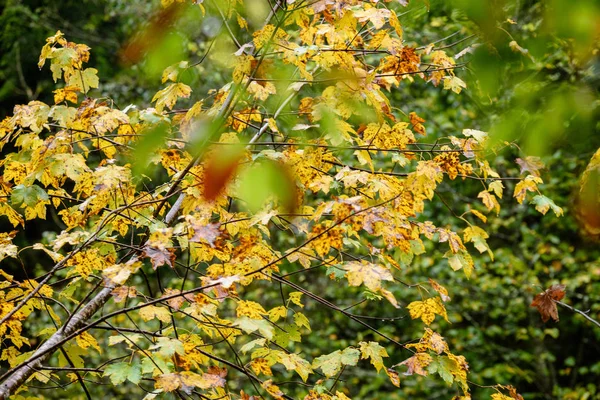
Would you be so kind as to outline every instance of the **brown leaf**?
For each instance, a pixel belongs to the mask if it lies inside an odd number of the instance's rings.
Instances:
[[[190,241],[195,243],[204,242],[208,244],[213,248],[215,247],[215,240],[219,237],[221,233],[219,230],[220,225],[218,222],[213,224],[207,224],[199,225],[191,224],[194,231],[194,234]]]
[[[537,295],[536,296],[531,304],[532,307],[537,307],[541,315],[543,321],[546,322],[551,318],[555,321],[559,320],[557,307],[555,302],[561,300],[565,295],[566,285],[558,284],[553,285],[545,291]]]
[[[516,162],[520,167],[520,173],[522,174],[528,172],[535,176],[539,177],[540,175],[539,170],[544,168],[544,164],[539,157],[530,156],[523,159],[517,157]]]
[[[119,303],[125,300],[127,297],[134,298],[136,297],[136,291],[135,287],[123,286],[118,286],[110,293],[113,297],[115,302]]]
[[[144,246],[144,255],[151,259],[152,266],[154,270],[163,265],[166,264],[173,269],[173,264],[175,260],[175,248],[161,249],[150,246]]]
[[[399,364],[397,365],[405,365],[409,368],[403,375],[411,375],[416,374],[424,376],[428,375],[428,371],[424,368],[431,364],[432,358],[429,354],[421,352],[422,353],[417,353],[413,356],[407,359]]]
[[[211,366],[206,373],[203,374],[203,378],[207,379],[210,383],[212,387],[224,387],[226,382],[225,378],[227,374],[227,369],[223,368],[220,368],[216,366]]]
[[[181,306],[186,300],[187,299],[183,296],[177,296],[179,297],[174,297],[167,300],[166,301],[169,306],[176,310],[179,310]],[[164,294],[160,297],[167,297],[179,294],[180,290],[176,289],[166,288],[163,293]]]

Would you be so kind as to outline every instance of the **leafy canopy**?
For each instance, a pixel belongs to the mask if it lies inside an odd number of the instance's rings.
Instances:
[[[0,123],[0,147],[6,149],[1,165],[0,213],[16,230],[0,238],[0,258],[17,258],[28,252],[43,252],[50,267],[36,278],[22,279],[0,270],[0,333],[3,360],[11,367],[1,378],[0,398],[54,380],[75,382],[88,394],[84,373],[113,384],[144,388],[147,399],[192,395],[215,399],[291,398],[282,383],[297,374],[306,385],[292,391],[305,399],[348,399],[353,388],[338,383],[341,374],[362,362],[386,373],[392,385],[399,387],[402,375],[438,375],[447,385],[455,385],[465,399],[470,398],[468,359],[455,353],[441,333],[450,321],[447,310],[448,290],[431,278],[428,284],[403,286],[402,277],[414,258],[428,251],[449,268],[471,279],[478,270],[470,253],[494,255],[487,243],[486,221],[500,212],[505,179],[517,179],[513,196],[519,204],[529,200],[540,213],[562,215],[562,209],[540,193],[539,161],[525,158],[514,161],[521,167],[521,177],[502,177],[485,157],[505,145],[491,145],[486,132],[469,128],[432,143],[427,139],[427,121],[412,110],[401,110],[392,95],[401,87],[420,81],[459,95],[468,85],[457,75],[459,64],[441,45],[409,46],[401,22],[403,1],[290,1],[268,12],[261,21],[252,14],[253,2],[227,0],[224,8],[199,2],[163,1],[162,17],[177,15],[192,6],[221,21],[232,38],[216,36],[214,42],[235,46],[226,57],[177,62],[164,70],[161,89],[152,98],[153,108],[119,107],[109,99],[93,97],[101,83],[96,69],[86,67],[91,48],[68,41],[60,31],[46,40],[38,66],[49,66],[57,87],[52,105],[37,101],[15,106],[14,113]],[[458,180],[463,188],[480,185],[459,232],[422,218],[440,183]],[[403,309],[426,330],[419,342],[405,345],[341,303],[364,299],[392,307],[394,315]],[[320,335],[324,322],[310,318],[316,307],[325,307],[370,331],[368,340],[350,335],[344,348],[315,350],[302,345],[307,335]],[[183,80],[186,71],[211,60],[221,67],[227,83],[200,94]],[[53,228],[32,246],[18,249],[12,239],[51,214]],[[325,299],[304,275],[315,271],[345,291],[344,299]],[[146,50],[135,39],[125,51],[130,60]],[[543,298],[536,300],[545,319],[557,313]],[[497,386],[496,398],[518,398],[513,388]],[[160,33],[160,17],[141,36]]]

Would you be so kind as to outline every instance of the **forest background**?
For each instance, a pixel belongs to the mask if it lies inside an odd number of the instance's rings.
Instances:
[[[537,155],[542,162],[543,193],[563,210],[564,216],[542,215],[532,207],[510,199],[514,184],[506,180],[506,194],[499,215],[489,214],[486,230],[493,259],[486,253],[473,255],[476,268],[470,279],[453,271],[429,252],[415,257],[402,274],[403,282],[426,282],[432,276],[448,289],[451,300],[446,306],[450,323],[437,321],[449,346],[469,361],[469,380],[482,386],[472,386],[474,399],[496,392],[484,386],[505,383],[515,386],[524,399],[600,399],[600,329],[575,312],[559,307],[560,321],[543,322],[531,303],[535,295],[555,283],[567,286],[564,302],[600,321],[600,251],[596,241],[599,234],[577,220],[576,200],[582,174],[600,144],[600,62],[598,40],[600,33],[600,9],[595,1],[422,1],[412,0],[406,7],[400,2],[385,3],[397,10],[406,42],[418,46],[434,43],[456,58],[456,74],[467,86],[454,92],[417,79],[389,92],[390,101],[424,118],[428,142],[469,129],[488,131],[510,144],[489,158],[501,176],[518,177],[522,171],[514,159]],[[38,69],[39,52],[48,37],[61,30],[69,41],[88,44],[92,49],[89,66],[98,69],[102,84],[93,91],[95,97],[109,98],[123,110],[129,103],[148,108],[159,89],[164,68],[184,60],[198,60],[206,54],[214,37],[225,37],[218,13],[203,15],[199,8],[192,9],[155,37],[143,62],[127,65],[120,56],[125,45],[151,22],[161,5],[143,1],[44,1],[5,0],[0,15],[0,121],[13,113],[13,106],[38,99],[52,105],[54,85],[50,68]],[[366,365],[352,368],[338,378],[356,399],[448,398],[459,393],[441,380],[414,376],[402,378],[401,389],[394,387],[387,376]],[[320,325],[321,333],[302,336],[303,345],[314,349],[341,349],[370,334],[341,315],[307,303],[312,325]],[[459,218],[476,200],[456,190],[456,181],[445,181],[436,188],[436,197],[422,213],[422,219],[453,229],[463,224]],[[404,342],[422,337],[422,326],[409,323],[408,311],[373,302],[366,310],[383,318],[372,323],[381,331]],[[230,69],[202,63],[185,71],[184,81],[200,94],[229,82]],[[56,229],[56,214],[42,220],[27,222],[27,229],[13,241],[20,248],[34,244]],[[20,262],[6,258],[1,267],[14,276],[23,276],[23,264],[30,276],[39,276],[48,266],[24,252]],[[309,281],[313,291],[329,299],[343,299],[347,291],[332,283],[325,274],[307,274],[300,281]],[[95,399],[110,393],[117,398],[129,397],[130,387],[89,385]],[[41,389],[34,393],[45,398],[78,398],[82,388],[73,383],[57,395]],[[177,108],[185,109],[199,99],[192,97],[178,102]],[[258,286],[253,298],[275,295]],[[92,355],[86,365],[100,365],[101,355]],[[13,229],[5,217],[0,222],[1,232]],[[218,47],[207,58],[224,57]],[[467,192],[478,193],[475,182]],[[265,12],[257,5],[257,14]]]

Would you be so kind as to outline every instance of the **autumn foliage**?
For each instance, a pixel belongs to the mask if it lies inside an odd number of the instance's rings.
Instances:
[[[341,400],[351,398],[352,386],[338,381],[341,374],[359,364],[370,365],[374,373],[388,375],[390,384],[402,391],[402,382],[430,375],[457,389],[457,399],[470,399],[469,361],[446,341],[444,331],[452,321],[446,308],[452,301],[449,291],[432,276],[428,281],[408,285],[401,279],[414,258],[427,252],[446,267],[472,280],[478,269],[472,254],[495,258],[485,223],[499,213],[506,198],[561,217],[563,210],[541,192],[540,159],[525,156],[509,161],[520,167],[521,176],[502,176],[487,157],[508,144],[490,142],[487,132],[469,128],[430,142],[428,122],[404,104],[402,112],[391,96],[398,88],[419,81],[459,95],[466,87],[452,55],[433,44],[406,46],[400,14],[403,2],[375,1],[290,1],[274,8],[260,26],[245,18],[244,2],[231,0],[218,16],[242,33],[224,71],[228,83],[199,94],[179,77],[195,63],[183,61],[167,68],[162,75],[163,88],[154,95],[151,106],[119,108],[111,99],[93,97],[103,72],[87,66],[92,48],[72,42],[59,31],[42,47],[38,66],[50,69],[55,82],[54,105],[36,101],[17,106],[0,124],[0,213],[15,229],[0,236],[0,259],[16,260],[28,252],[43,260],[47,270],[37,276],[19,277],[0,269],[1,399],[57,381],[75,383],[88,395],[84,375],[110,384],[144,388],[146,399],[193,396],[214,399],[300,398]],[[316,306],[338,313],[370,332],[350,338],[344,348],[305,348],[304,337],[319,334],[324,324],[311,316]],[[450,180],[470,198],[470,209],[459,217],[463,226],[459,231],[422,219],[423,211],[437,200],[436,188]],[[422,325],[422,336],[407,344],[377,329],[370,321],[384,305],[389,310],[406,310],[410,317],[401,322]],[[346,292],[344,303],[372,301],[372,315],[358,315],[338,299],[328,299],[300,275],[312,270]],[[533,300],[545,320],[558,319],[555,301],[565,296],[563,286],[553,286]],[[129,62],[138,62],[152,44],[144,36],[161,31],[158,21],[123,51]],[[54,230],[30,246],[19,248],[13,242],[17,235],[34,230],[39,219],[54,224]],[[493,400],[522,398],[508,382],[497,382]],[[174,1],[162,1],[169,18],[175,18]],[[208,13],[216,11],[200,2],[189,2]],[[418,293],[420,300],[406,301],[408,292]],[[403,357],[391,359],[392,347]],[[31,320],[39,320],[35,331],[31,331]]]

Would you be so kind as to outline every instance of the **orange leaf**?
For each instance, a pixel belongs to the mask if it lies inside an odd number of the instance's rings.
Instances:
[[[217,198],[223,191],[227,184],[233,176],[239,165],[243,153],[239,151],[230,150],[213,154],[209,159],[204,170],[204,196],[206,200],[211,201]]]

